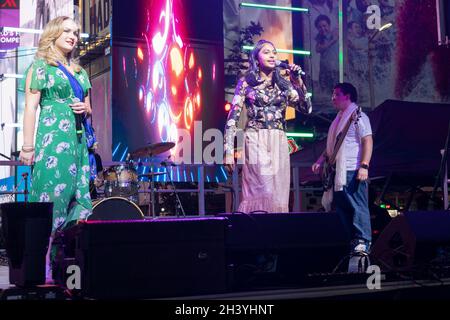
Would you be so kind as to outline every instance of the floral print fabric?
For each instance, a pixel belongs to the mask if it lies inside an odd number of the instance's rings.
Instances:
[[[251,86],[242,78],[237,85],[225,128],[224,151],[228,155],[233,154],[234,142],[233,144],[237,129],[237,125],[244,107],[247,109],[248,120],[246,124],[246,129],[269,129],[286,130],[285,116],[287,105],[296,105],[302,102],[297,91],[293,85],[287,90],[283,91],[275,84],[273,84],[271,80],[265,81],[255,87]]]

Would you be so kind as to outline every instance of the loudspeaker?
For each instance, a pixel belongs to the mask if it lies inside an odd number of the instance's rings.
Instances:
[[[9,264],[9,273],[10,283],[23,287],[45,284],[45,257],[47,250],[52,227],[53,203],[5,203],[0,205],[0,209],[2,217],[2,227]]]
[[[373,247],[371,252],[372,262],[379,265],[385,271],[411,271],[420,269],[428,266],[432,263],[444,263],[445,253],[450,247],[450,211],[418,211],[416,212],[406,212],[392,219],[391,221],[382,232]]]
[[[228,226],[225,240],[227,253],[227,264],[233,268],[231,286],[236,289],[249,289],[257,287],[297,285],[308,281],[308,275],[314,273],[330,273],[348,253],[349,238],[340,219],[336,213],[310,213],[230,214],[219,215],[227,218]]]
[[[226,223],[224,218],[188,218],[170,219],[163,218],[159,219],[135,221],[87,221],[69,229],[64,233],[65,259],[79,266],[81,271],[81,295],[85,297],[107,299],[150,298],[225,292],[226,285],[224,235]]]

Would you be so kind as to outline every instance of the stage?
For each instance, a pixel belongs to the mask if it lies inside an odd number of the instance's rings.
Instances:
[[[364,282],[350,284],[326,285],[311,287],[293,288],[264,289],[249,291],[229,292],[219,294],[193,295],[174,297],[167,297],[163,300],[254,300],[267,301],[294,300],[364,300],[368,301],[375,300],[393,301],[417,299],[418,300],[448,300],[450,297],[450,278],[446,278],[439,280],[411,280],[383,281],[380,289],[369,290]],[[0,266],[0,296],[8,291],[8,289],[14,287],[9,284],[8,267],[4,266]],[[69,295],[64,299],[70,299]],[[11,299],[4,296],[3,299]],[[153,300],[160,300],[157,297]]]
[[[307,300],[375,300],[450,299],[450,268],[447,258],[448,241],[446,231],[450,216],[445,212],[411,212],[394,219],[374,245],[370,268],[365,272],[350,274],[346,272],[347,239],[338,218],[334,213],[236,214],[222,214],[214,216],[145,219],[139,220],[87,221],[69,229],[62,238],[63,248],[58,254],[58,269],[53,273],[58,286],[40,286],[29,289],[14,288],[10,283],[8,266],[0,265],[0,286],[2,299],[29,299],[42,295],[41,299],[63,299],[126,300],[131,299],[148,300]],[[31,259],[23,259],[22,266],[16,270],[15,278],[22,281],[39,268]],[[440,227],[443,232],[430,238],[430,229],[414,224],[424,220],[425,213],[429,222]],[[73,288],[68,288],[73,281],[71,265],[78,267],[81,277]],[[397,241],[394,249],[389,246],[393,239]],[[27,248],[28,255],[35,249]],[[432,254],[439,251],[438,257]]]

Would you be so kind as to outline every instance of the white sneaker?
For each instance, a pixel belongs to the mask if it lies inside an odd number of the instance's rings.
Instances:
[[[355,252],[367,252],[367,246],[365,244],[361,243],[360,243],[352,250]]]

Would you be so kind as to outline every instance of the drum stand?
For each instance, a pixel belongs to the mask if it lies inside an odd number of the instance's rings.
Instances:
[[[151,217],[156,218],[155,205],[155,192],[154,177],[152,176],[149,177],[150,181],[150,202],[148,210],[149,210],[148,215],[149,216],[153,216]],[[151,167],[150,172],[153,173],[153,169],[151,165]]]
[[[150,153],[150,160],[151,158],[150,167],[150,173],[151,175],[149,176],[150,182],[150,201],[148,210],[148,215],[149,217],[152,216],[154,220],[156,218],[155,205],[155,190],[154,177],[156,177],[152,175],[153,173],[153,153]]]
[[[148,216],[153,216],[151,217],[156,218],[155,205],[155,191],[154,178],[158,173],[154,174],[153,169],[153,164],[154,156],[165,152],[169,150],[174,147],[175,147],[175,143],[171,142],[162,142],[158,143],[149,144],[134,151],[131,155],[132,158],[149,157],[150,159],[150,172],[149,176],[150,180],[150,190],[151,188],[150,195],[151,193],[150,200]]]
[[[28,173],[23,173],[22,175],[22,179],[18,186],[16,186],[14,187],[14,191],[0,191],[0,196],[5,195],[13,195],[15,196],[23,194],[24,196],[24,202],[28,202],[28,197],[29,193],[28,188]],[[23,181],[25,182],[24,187],[24,191],[17,191],[20,186],[22,182]],[[17,198],[15,198],[14,202],[17,202]]]
[[[164,161],[162,164],[166,169],[166,170],[170,184],[172,185],[176,199],[176,216],[179,217],[179,213],[178,210],[181,209],[181,211],[184,218],[186,216],[185,213],[185,212],[180,199],[175,185],[168,171],[167,165]]]
[[[17,186],[14,187],[14,191],[11,192],[7,191],[0,191],[0,195],[14,195],[15,197],[15,202],[17,202],[17,198],[16,196],[20,194],[24,194],[24,202],[28,202],[28,197],[29,193],[28,188],[28,174],[29,173],[26,172],[22,173],[22,179]],[[22,192],[17,191],[23,181],[24,183],[24,191]],[[0,157],[1,156],[11,161],[12,161],[12,159],[2,153],[0,153]],[[19,157],[19,151],[17,151],[11,154],[17,158]],[[31,165],[31,172],[33,169],[34,165]]]
[[[23,179],[25,184],[24,185],[24,202],[28,202],[28,193],[29,195],[28,186],[28,173],[26,172],[22,174]]]

